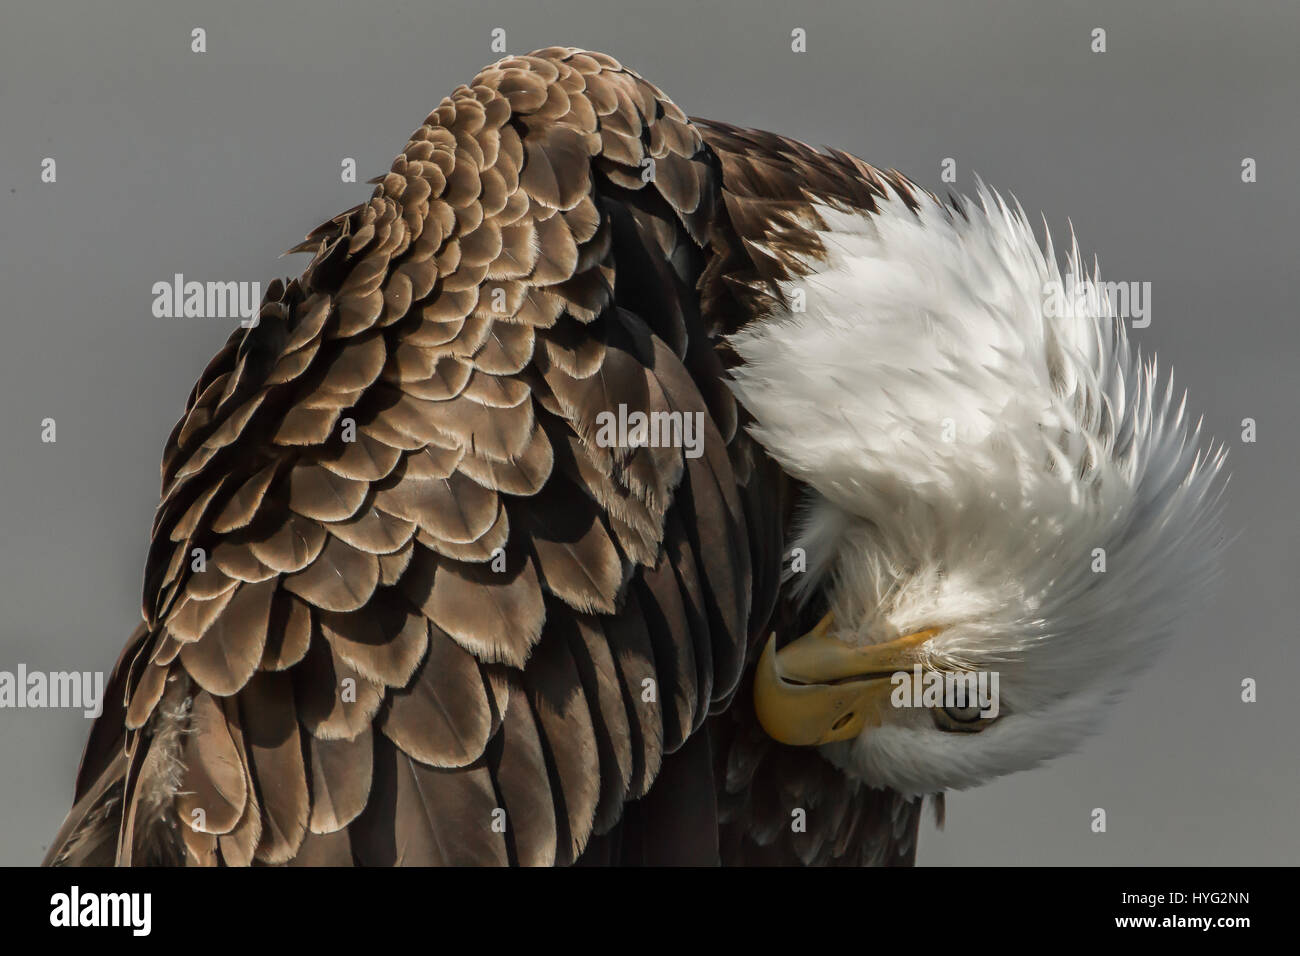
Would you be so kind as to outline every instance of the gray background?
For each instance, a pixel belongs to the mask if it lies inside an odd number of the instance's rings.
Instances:
[[[0,267],[4,307],[0,373],[0,669],[109,669],[138,614],[140,575],[157,490],[160,449],[198,373],[232,328],[231,321],[152,318],[150,286],[181,271],[191,278],[261,280],[298,272],[305,258],[275,259],[316,223],[367,197],[369,186],[339,183],[340,158],[356,157],[361,180],[380,172],[439,98],[491,60],[489,29],[504,26],[512,54],[556,43],[605,50],[658,84],[687,111],[841,147],[937,188],[942,157],[958,160],[958,191],[972,191],[975,171],[1063,233],[1070,215],[1086,252],[1100,253],[1104,278],[1153,283],[1153,325],[1134,337],[1172,363],[1211,433],[1231,445],[1228,526],[1238,532],[1219,594],[1079,754],[950,799],[946,830],[924,829],[920,862],[934,864],[1297,863],[1296,618],[1296,254],[1300,7],[1293,3],[1112,2],[1059,5],[1036,2],[483,2],[240,3],[39,3],[0,20]],[[70,711],[0,711],[0,864],[34,863],[64,815],[88,722]],[[1239,681],[1258,678],[1260,702],[1239,703]],[[1109,833],[1089,833],[1091,808],[1108,809]],[[1092,27],[1108,29],[1109,53],[1089,52]],[[1241,157],[1258,159],[1259,183],[1240,182]],[[192,27],[207,28],[209,53],[189,52]],[[789,31],[808,29],[808,53],[789,52]],[[58,184],[40,183],[43,156],[57,158]],[[1238,441],[1245,416],[1259,421],[1258,444]],[[41,444],[39,422],[57,418],[58,444]]]

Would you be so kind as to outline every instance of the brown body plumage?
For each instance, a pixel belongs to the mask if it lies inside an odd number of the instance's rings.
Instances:
[[[76,801],[48,863],[546,864],[575,862],[899,863],[913,858],[919,805],[852,781],[811,750],[784,747],[766,737],[752,716],[746,672],[770,629],[799,634],[820,609],[800,614],[780,595],[782,553],[797,488],[750,438],[723,374],[736,360],[721,338],[771,311],[798,255],[818,249],[810,197],[869,211],[884,189],[906,196],[914,186],[841,153],[823,154],[776,136],[691,121],[657,89],[603,54],[555,48],[497,63],[443,101],[416,132],[368,201],[319,227],[299,249],[316,254],[300,279],[271,286],[254,329],[237,331],[201,377],[164,453],[163,488],[145,573],[144,622],[120,660],[77,778]],[[680,448],[605,448],[595,440],[597,414],[622,405],[630,411],[704,412],[704,455],[689,459]],[[790,828],[794,808],[807,811],[806,832]]]

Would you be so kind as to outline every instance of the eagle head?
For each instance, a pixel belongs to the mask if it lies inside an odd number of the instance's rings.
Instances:
[[[968,787],[1067,752],[1097,727],[1102,713],[1205,591],[1217,568],[1223,449],[1204,449],[1170,378],[1135,352],[1096,272],[1085,274],[1074,243],[1063,275],[1050,242],[1041,250],[1022,211],[982,187],[977,201],[887,198],[871,213],[816,206],[822,251],[803,262],[781,291],[792,308],[743,328],[732,341],[743,362],[733,373],[733,389],[754,418],[750,433],[808,489],[786,583],[803,601],[826,605],[827,613],[815,630],[779,649],[770,641],[758,665],[754,703],[767,733],[788,744],[820,745],[828,759],[870,784],[916,794]]]

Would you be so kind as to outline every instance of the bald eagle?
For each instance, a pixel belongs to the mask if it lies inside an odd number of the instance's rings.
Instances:
[[[300,278],[271,284],[254,327],[237,330],[202,374],[168,442],[144,579],[143,619],[119,660],[80,765],[73,808],[47,855],[48,864],[307,865],[657,863],[907,864],[913,860],[923,799],[1036,765],[1077,745],[1215,572],[1223,450],[1204,448],[1168,378],[1137,356],[1075,246],[1063,271],[1050,244],[1041,250],[1021,209],[981,186],[976,198],[939,200],[899,174],[769,133],[689,118],[658,89],[605,54],[556,47],[493,64],[436,106],[362,204],[317,227],[296,250],[314,254]],[[906,677],[997,677],[995,707],[939,696],[931,706],[899,705]],[[1055,287],[1076,293],[1051,307]]]

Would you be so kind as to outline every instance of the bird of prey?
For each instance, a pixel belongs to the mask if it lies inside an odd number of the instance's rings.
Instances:
[[[1095,273],[1038,245],[1021,209],[981,186],[975,199],[940,198],[845,153],[686,115],[656,87],[602,53],[555,47],[495,63],[441,102],[413,134],[366,202],[317,227],[296,250],[314,254],[300,278],[271,284],[254,327],[237,330],[201,376],[163,454],[162,488],[144,573],[143,620],[120,658],[79,768],[73,808],[46,857],[49,864],[910,864],[924,799],[1038,764],[1077,745],[1215,572],[1223,451],[1204,448],[1169,380],[1133,351]],[[904,676],[997,677],[997,706],[901,706],[895,695]]]

